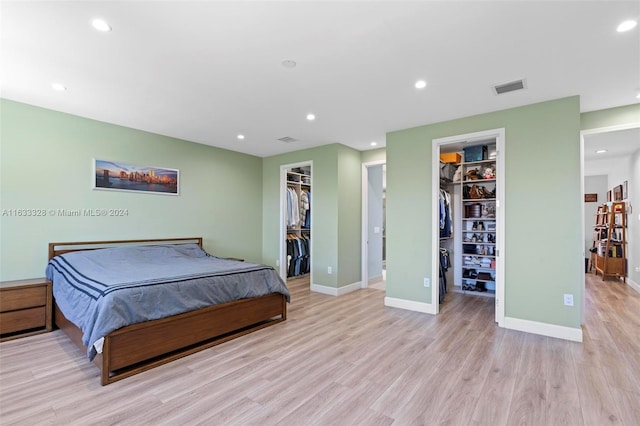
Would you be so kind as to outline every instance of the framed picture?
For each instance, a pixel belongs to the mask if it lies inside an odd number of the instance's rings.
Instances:
[[[628,198],[628,181],[624,181],[622,187],[622,198],[623,200],[627,200]]]
[[[608,202],[612,201],[612,192],[610,189],[607,193],[607,200]]]
[[[584,196],[584,202],[597,202],[597,193],[585,193]]]
[[[93,166],[93,188],[101,190],[129,191],[171,195],[179,195],[179,170],[175,169],[162,168],[151,166],[144,166],[112,161],[94,159]]]
[[[619,185],[613,188],[613,201],[622,201],[623,199],[623,194],[622,196],[623,189],[622,191],[623,186],[621,185]]]

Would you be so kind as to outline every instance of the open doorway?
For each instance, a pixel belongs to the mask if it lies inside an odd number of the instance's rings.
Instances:
[[[501,327],[504,321],[505,219],[505,129],[495,129],[486,131],[436,139],[432,143],[432,253],[430,282],[425,281],[425,286],[431,285],[432,313],[438,314],[445,290],[442,285],[442,246],[443,228],[447,231],[445,237],[450,239],[447,258],[452,259],[454,285],[460,292],[481,295],[490,295],[495,298],[495,320]],[[456,153],[461,158],[454,162],[458,176],[451,176],[452,184],[450,194],[450,207],[443,206],[440,153]],[[495,147],[490,155],[489,146]]]
[[[309,283],[313,282],[312,278],[312,238],[313,234],[312,219],[312,209],[313,165],[312,161],[283,165],[280,170],[280,254],[279,258],[280,276],[285,282],[290,279],[308,278]]]
[[[593,264],[597,254],[590,251],[596,244],[594,228],[597,209],[604,209],[610,202],[615,201],[614,189],[624,186],[625,190],[620,200],[626,207],[626,238],[625,281],[608,276],[605,280],[622,285],[626,283],[636,290],[640,292],[640,218],[636,211],[640,203],[640,192],[638,185],[640,178],[640,123],[628,125],[594,129],[581,132],[582,172],[583,202],[583,235],[585,258],[585,281],[596,272]],[[603,281],[600,274],[597,279],[591,282],[595,284]]]
[[[386,165],[384,161],[363,163],[362,168],[362,280],[361,287],[386,291],[386,228],[385,224],[386,214]]]

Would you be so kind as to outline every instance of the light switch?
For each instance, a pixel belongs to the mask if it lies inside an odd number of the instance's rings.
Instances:
[[[380,227],[374,227],[374,233],[376,234],[380,233]]]

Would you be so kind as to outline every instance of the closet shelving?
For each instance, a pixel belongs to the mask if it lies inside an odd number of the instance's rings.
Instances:
[[[461,162],[461,187],[462,201],[462,231],[461,252],[462,262],[461,287],[462,291],[485,296],[495,296],[496,262],[496,229],[497,225],[496,212],[497,203],[496,170],[496,159],[486,159],[488,160]]]

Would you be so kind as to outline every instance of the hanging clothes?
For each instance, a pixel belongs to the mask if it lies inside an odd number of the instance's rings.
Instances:
[[[453,233],[453,223],[451,203],[452,199],[448,191],[440,188],[439,195],[439,235],[441,239],[451,237]],[[447,290],[447,285],[446,272],[451,264],[448,250],[440,247],[439,254],[439,303],[443,303]]]
[[[450,260],[449,254],[448,250],[441,248],[439,251],[439,303],[443,302],[447,291],[447,287],[446,272],[451,265]]]
[[[307,208],[305,213],[305,217],[303,227],[306,228],[310,228],[311,226],[310,222],[311,218],[311,193],[309,190],[305,190],[307,201]]]
[[[310,272],[310,237],[307,235],[299,235],[291,234],[287,236],[287,276],[290,277],[302,275],[306,274]]]
[[[286,222],[287,226],[292,227],[296,227],[300,222],[300,218],[299,201],[298,196],[295,190],[291,187],[287,187],[287,213]]]
[[[451,205],[451,195],[446,191],[440,188],[439,199],[439,216],[440,234],[440,238],[447,238],[451,236],[453,232],[453,225]]]
[[[310,209],[310,196],[308,190],[303,189],[300,194],[300,222],[302,225],[302,227],[307,227],[306,222],[307,214]]]

